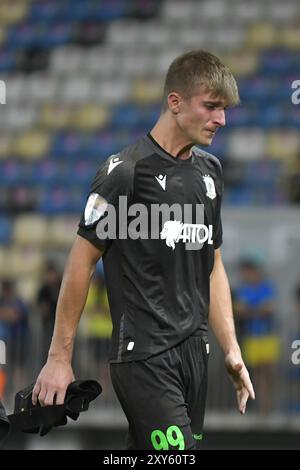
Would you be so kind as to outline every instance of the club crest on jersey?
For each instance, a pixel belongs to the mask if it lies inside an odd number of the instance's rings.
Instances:
[[[207,190],[206,195],[208,197],[211,199],[215,199],[216,197],[216,191],[214,182],[213,178],[209,175],[204,175],[203,178]]]

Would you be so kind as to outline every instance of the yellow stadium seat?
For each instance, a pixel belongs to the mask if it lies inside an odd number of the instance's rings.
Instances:
[[[8,157],[10,155],[12,146],[12,137],[7,133],[3,133],[1,134],[0,135],[0,159],[4,159]]]
[[[258,55],[256,51],[252,49],[244,50],[246,49],[240,49],[235,51],[234,51],[229,54],[223,58],[225,63],[229,66],[232,71],[234,75],[241,76],[247,75],[251,74],[255,72],[258,66],[259,60]]]
[[[74,113],[73,118],[73,125],[83,131],[89,131],[100,128],[104,127],[107,123],[109,118],[109,114],[108,110],[104,107],[100,105],[92,104],[86,104],[81,107]]]
[[[48,228],[49,230],[48,220],[44,217],[37,215],[22,215],[15,219],[13,231],[13,237],[14,241],[20,245],[42,245],[46,243],[48,239]]]
[[[162,96],[163,89],[162,88],[162,84],[161,80],[149,79],[138,79],[133,83],[132,92],[132,98],[137,102],[141,104],[146,104],[160,101]]]
[[[281,45],[284,47],[291,49],[300,49],[300,30],[298,25],[289,25],[285,27],[284,27],[281,32]]]
[[[9,266],[7,254],[8,253],[7,248],[8,247],[2,248],[4,247],[0,247],[0,278],[7,276],[9,273]]]
[[[24,0],[14,0],[13,2],[9,0],[1,0],[0,5],[0,23],[5,24],[12,24],[20,22],[24,18],[27,13],[28,9],[28,1]]]
[[[63,104],[46,104],[42,110],[41,115],[41,125],[48,129],[63,129],[69,127],[71,123],[71,119],[73,113],[71,108]]]
[[[48,152],[50,145],[50,137],[48,133],[44,131],[38,130],[31,130],[19,136],[14,143],[13,150],[16,155],[23,158],[31,160],[42,158]]]
[[[3,44],[6,38],[6,30],[4,26],[0,26],[0,47]]]
[[[78,214],[78,217],[65,217],[67,216],[60,217],[58,216],[51,219],[49,223],[48,244],[50,245],[68,248],[71,246],[75,239],[79,221],[80,217]]]
[[[246,45],[257,48],[262,48],[273,47],[278,44],[279,38],[278,30],[274,24],[268,23],[257,23],[250,27],[248,32],[248,36],[246,39]]]
[[[300,136],[298,130],[284,130],[278,129],[270,132],[267,138],[267,146],[266,153],[271,157],[277,159],[283,160],[287,165],[288,159],[292,159],[299,153],[300,143]]]
[[[9,254],[10,274],[14,277],[21,275],[31,275],[40,272],[42,268],[44,259],[41,250],[40,250],[32,246],[30,247],[13,247],[9,250]]]

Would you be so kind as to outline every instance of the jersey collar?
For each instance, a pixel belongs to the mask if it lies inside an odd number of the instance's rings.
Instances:
[[[192,149],[192,154],[190,158],[183,160],[174,156],[168,152],[162,147],[159,144],[153,137],[150,132],[147,134],[147,138],[150,143],[152,147],[154,147],[157,153],[162,156],[173,162],[174,164],[181,165],[185,165],[193,163],[195,158],[193,150]]]

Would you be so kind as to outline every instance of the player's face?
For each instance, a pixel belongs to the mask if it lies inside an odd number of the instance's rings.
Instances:
[[[225,114],[226,104],[224,100],[214,96],[209,92],[201,92],[203,93],[196,94],[187,100],[181,99],[179,105],[179,111],[176,116],[177,120],[177,124],[181,131],[187,139],[195,144],[206,146],[210,145],[217,130],[219,128],[225,125]]]

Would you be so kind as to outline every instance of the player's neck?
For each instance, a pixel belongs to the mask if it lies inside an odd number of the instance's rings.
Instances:
[[[166,114],[162,114],[153,128],[150,133],[153,138],[164,150],[176,158],[179,158],[184,160],[190,158],[191,154],[191,149],[194,145],[194,143],[190,142],[180,131],[174,122]]]

